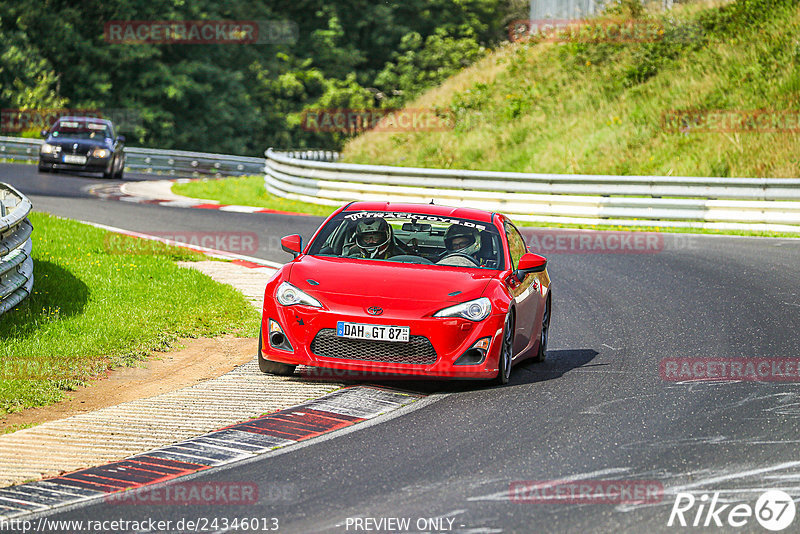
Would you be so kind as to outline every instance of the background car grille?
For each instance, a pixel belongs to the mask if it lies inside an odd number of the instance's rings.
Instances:
[[[410,336],[409,342],[396,342],[353,339],[338,337],[334,329],[322,329],[315,337],[311,345],[311,351],[319,357],[349,359],[367,361],[427,365],[435,363],[437,358],[436,353],[430,341],[424,336]]]

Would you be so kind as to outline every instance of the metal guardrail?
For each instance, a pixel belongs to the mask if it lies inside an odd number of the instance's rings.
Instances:
[[[324,160],[325,153],[315,152],[316,157],[298,158],[269,148],[266,152],[265,187],[269,193],[283,197],[329,205],[338,205],[351,200],[423,202],[435,201],[446,205],[463,205],[505,213],[518,220],[550,223],[731,229],[800,232],[800,179],[569,175],[430,169],[335,163]]]
[[[32,208],[31,202],[17,190],[6,184],[0,183],[0,315],[12,309],[31,294],[34,282],[33,269],[33,261],[31,257],[32,244],[31,237],[33,229],[27,217]]]
[[[388,200],[412,202],[428,202],[432,199],[443,204],[464,205],[506,213],[521,221],[631,226],[655,226],[800,232],[800,179],[569,175],[413,168],[339,163],[337,152],[316,150],[266,151],[266,165],[263,159],[228,155],[127,147],[127,169],[173,177],[234,176],[265,173],[265,187],[271,194],[325,205],[338,205],[351,200]],[[41,140],[0,137],[0,160],[36,160]]]
[[[207,153],[153,149],[134,147],[125,147],[126,163],[125,170],[179,178],[213,176],[222,177],[260,174],[264,172],[264,158],[259,158]],[[38,161],[39,149],[44,140],[0,136],[0,160],[17,161]]]

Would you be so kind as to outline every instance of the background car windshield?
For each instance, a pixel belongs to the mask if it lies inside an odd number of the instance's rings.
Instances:
[[[52,137],[65,137],[77,139],[103,139],[110,136],[108,126],[104,124],[72,121],[62,121],[53,128]]]
[[[499,231],[490,223],[474,221],[444,216],[410,213],[384,212],[342,212],[328,222],[312,243],[309,251],[310,255],[329,256],[458,267],[496,269],[504,268],[504,256]]]

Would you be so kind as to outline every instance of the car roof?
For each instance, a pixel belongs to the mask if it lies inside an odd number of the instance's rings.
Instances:
[[[350,204],[345,207],[343,211],[382,211],[403,212],[452,217],[491,223],[493,218],[493,213],[472,208],[446,206],[435,204],[424,204],[366,201],[358,201]]]
[[[78,116],[63,116],[59,117],[58,121],[74,121],[87,122],[98,123],[108,125],[112,125],[111,120],[94,117]]]

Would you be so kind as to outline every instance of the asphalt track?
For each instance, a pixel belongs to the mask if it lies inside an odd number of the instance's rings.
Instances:
[[[718,516],[725,523],[732,504],[745,503],[752,507],[765,490],[778,487],[800,501],[800,381],[675,382],[662,379],[659,366],[664,358],[791,358],[800,356],[800,240],[695,236],[685,246],[648,254],[552,254],[548,256],[554,294],[550,345],[546,363],[517,366],[507,387],[489,387],[479,383],[437,384],[439,392],[395,417],[308,442],[253,460],[194,476],[190,483],[222,482],[258,485],[258,503],[233,507],[222,502],[185,506],[99,502],[50,514],[47,520],[170,520],[170,527],[155,531],[188,531],[185,521],[200,520],[206,532],[263,532],[267,529],[230,528],[236,518],[278,518],[280,532],[635,532],[711,531],[765,532],[753,516],[739,528],[667,526],[677,492],[693,492],[699,502],[684,515],[691,526],[703,496],[720,492],[719,503],[730,505]],[[173,230],[238,230],[258,232],[260,247],[255,256],[284,262],[288,257],[271,245],[281,234],[300,233],[308,237],[319,222],[319,218],[184,209],[96,200],[82,194],[82,187],[102,180],[78,176],[38,174],[33,166],[1,165],[0,180],[11,183],[30,197],[36,210],[146,232]],[[628,481],[661,486],[666,494],[650,503],[582,502],[575,498],[529,502],[531,496],[547,494],[509,492],[516,482],[558,480],[606,481],[619,484]],[[385,521],[410,519],[408,528],[390,529]],[[799,516],[785,532],[800,532]]]

